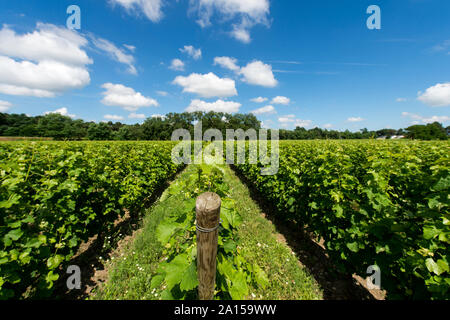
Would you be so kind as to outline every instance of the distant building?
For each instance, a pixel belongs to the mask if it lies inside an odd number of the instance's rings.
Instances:
[[[395,135],[391,136],[382,136],[377,138],[377,140],[396,139],[394,140],[403,139],[406,137],[403,135]]]

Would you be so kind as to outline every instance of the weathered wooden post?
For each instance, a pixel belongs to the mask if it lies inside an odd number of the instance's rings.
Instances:
[[[220,217],[221,199],[216,193],[207,192],[199,196],[196,201],[197,238],[197,270],[199,283],[198,292],[200,300],[212,300],[214,296],[215,281],[216,275],[216,261],[218,242],[218,230],[220,223]]]

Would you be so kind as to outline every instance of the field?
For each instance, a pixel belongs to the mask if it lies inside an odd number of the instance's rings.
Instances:
[[[107,245],[117,221],[128,215],[141,221],[137,233],[123,247],[111,249],[103,267],[107,269],[106,283],[95,288],[87,298],[98,299],[195,299],[198,284],[196,279],[194,206],[196,196],[211,189],[222,197],[224,204],[221,214],[224,221],[220,230],[216,299],[323,299],[328,288],[306,264],[303,257],[293,254],[292,244],[280,241],[280,231],[265,216],[269,214],[278,220],[310,235],[312,240],[324,246],[329,259],[340,274],[366,276],[368,266],[377,265],[381,271],[381,284],[389,299],[448,299],[450,283],[449,258],[450,217],[449,210],[449,142],[368,141],[287,141],[280,143],[280,166],[277,176],[260,176],[261,164],[238,164],[232,166],[242,181],[226,166],[188,166],[155,203],[150,200],[185,166],[174,164],[171,159],[172,142],[5,142],[0,144],[0,299],[54,297],[54,284],[62,281],[66,269],[81,246],[97,235]],[[258,196],[252,200],[250,190]],[[268,205],[270,212],[262,212]]]

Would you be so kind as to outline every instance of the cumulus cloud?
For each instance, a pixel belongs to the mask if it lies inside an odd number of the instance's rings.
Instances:
[[[291,126],[296,127],[309,127],[313,124],[312,120],[305,120],[297,118],[295,117],[297,116],[290,114],[292,115],[288,115],[277,118],[282,127],[287,127]]]
[[[234,71],[238,75],[242,76],[241,80],[248,83],[253,85],[257,85],[265,87],[275,87],[278,83],[274,76],[271,65],[263,63],[262,61],[255,60],[249,63],[244,67],[240,68],[237,64],[237,59],[230,57],[223,56],[225,57],[216,57],[214,60],[214,65],[219,65],[224,68]]]
[[[164,115],[158,114],[154,114],[150,117],[153,118],[159,118],[163,119],[166,117]]]
[[[197,49],[191,45],[187,46],[182,47],[184,48],[179,49],[182,53],[186,53],[187,54],[191,57],[196,60],[200,59],[202,57],[202,53],[201,49]]]
[[[148,97],[143,96],[140,92],[136,92],[134,89],[118,84],[106,83],[101,86],[107,91],[103,92],[104,97],[101,101],[104,105],[111,106],[116,106],[121,107],[128,111],[134,112],[143,107],[155,107],[159,105],[156,100]]]
[[[279,117],[278,120],[280,123],[288,123],[295,122],[295,115],[287,115],[285,116]]]
[[[175,71],[184,71],[184,69],[185,65],[183,61],[179,59],[173,59],[170,66],[169,65],[169,69],[171,69]]]
[[[214,65],[219,65],[224,68],[237,72],[241,69],[240,68],[237,64],[237,59],[231,57],[227,57],[225,56],[223,57],[215,57],[214,60]]]
[[[124,64],[128,66],[127,70],[130,74],[137,75],[137,71],[134,65],[136,59],[132,55],[125,53],[124,50],[119,48],[111,42],[107,40],[100,38],[96,38],[95,36],[91,36],[94,46],[103,51],[107,53],[110,57],[116,61]],[[125,47],[130,49],[130,46],[125,45]],[[135,47],[132,47],[133,51],[135,50]]]
[[[130,114],[129,114],[128,118],[131,119],[145,119],[146,117],[146,115],[144,114],[140,114],[132,113]]]
[[[240,0],[191,0],[191,12],[197,12],[198,16],[198,24],[202,27],[206,27],[211,25],[211,20],[215,13],[220,15],[222,21],[227,21],[234,20],[234,23],[232,23],[233,29],[230,33],[231,36],[244,43],[249,43],[251,40],[250,33],[250,29],[257,24],[269,25],[270,4],[269,0],[248,0],[244,1]]]
[[[418,100],[428,105],[433,107],[437,107],[450,106],[450,82],[446,83],[439,83],[427,89],[424,93],[420,92],[418,94]]]
[[[124,120],[124,117],[118,115],[114,115],[106,114],[108,115],[104,115],[104,119],[109,120],[115,121],[119,121]]]
[[[69,112],[67,108],[63,107],[64,108],[60,108],[54,111],[48,111],[44,112],[44,115],[53,114],[59,114],[63,116],[66,116],[71,118],[75,118],[77,116],[73,114],[69,114]]]
[[[276,111],[274,107],[270,105],[267,105],[267,106],[251,111],[252,114],[256,115],[267,114],[271,114],[276,113]]]
[[[325,124],[324,123],[323,128],[328,129],[332,128],[334,126],[331,124]]]
[[[251,99],[252,102],[258,103],[262,103],[268,101],[268,98],[262,97],[259,97]]]
[[[7,26],[3,26],[0,32],[0,93],[15,95],[20,95],[42,97],[52,97],[67,90],[83,88],[90,83],[90,76],[86,66],[93,62],[83,49],[89,44],[85,38],[74,31],[49,24],[38,23],[34,32],[19,35]]]
[[[426,124],[436,122],[442,123],[446,123],[450,121],[450,117],[448,116],[437,116],[425,117],[420,115],[407,112],[403,112],[402,115],[404,117],[408,117],[413,120],[414,120],[413,123],[416,124],[422,123]]]
[[[365,120],[366,119],[364,119],[360,117],[351,117],[346,120],[349,122],[361,122]]]
[[[242,76],[242,81],[243,81],[249,84],[262,86],[265,87],[273,87],[277,86],[278,82],[275,78],[272,70],[272,66],[264,63],[260,61],[254,61],[247,64],[245,67],[241,68],[240,73]]]
[[[2,55],[25,60],[37,61],[50,60],[72,65],[76,65],[81,66],[92,63],[92,61],[83,49],[88,43],[87,39],[77,33],[66,28],[56,26],[51,24],[37,23],[36,28],[33,32],[19,35],[5,24],[0,31],[0,54]]]
[[[163,18],[163,14],[162,10],[163,2],[162,0],[108,0],[114,5],[119,5],[126,9],[128,13],[140,14],[144,14],[147,18],[153,22],[159,22]]]
[[[10,102],[0,100],[0,112],[4,113],[8,111],[12,105]]]
[[[296,119],[294,126],[297,127],[310,127],[312,124],[312,120],[308,120]]]
[[[185,112],[195,112],[199,111],[208,112],[210,111],[228,113],[235,113],[239,111],[241,104],[236,102],[228,101],[224,101],[220,99],[215,102],[211,102],[211,103],[196,99],[191,101],[190,105],[186,108]]]
[[[194,73],[186,77],[182,76],[176,77],[172,83],[183,87],[183,92],[193,93],[205,98],[220,97],[229,97],[237,95],[237,91],[235,85],[235,81],[231,79],[227,78],[220,78],[213,73],[203,74],[198,74]]]
[[[273,98],[271,102],[273,104],[289,105],[290,103],[290,99],[286,97],[282,96],[278,96],[274,98]]]

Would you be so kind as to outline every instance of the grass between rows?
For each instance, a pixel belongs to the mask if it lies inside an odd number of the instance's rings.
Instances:
[[[322,299],[322,292],[316,281],[300,263],[290,248],[285,244],[277,240],[277,233],[275,227],[266,219],[262,215],[262,211],[255,202],[251,199],[249,190],[234,173],[227,165],[225,169],[225,182],[229,185],[231,196],[236,202],[236,206],[243,219],[243,223],[238,229],[238,244],[241,254],[247,261],[258,264],[267,273],[270,283],[265,289],[251,287],[248,299],[263,300],[311,300]],[[146,211],[142,224],[142,228],[137,232],[133,240],[115,252],[107,263],[108,279],[106,283],[96,289],[90,299],[156,300],[161,299],[159,290],[149,288],[151,280],[160,262],[164,261],[163,246],[156,240],[156,230],[159,224],[168,214],[177,213],[181,214],[184,207],[183,202],[186,201],[182,195],[165,198],[164,193],[160,200],[151,208]],[[189,167],[179,175],[178,179],[186,179],[191,175],[197,173],[194,165]]]

